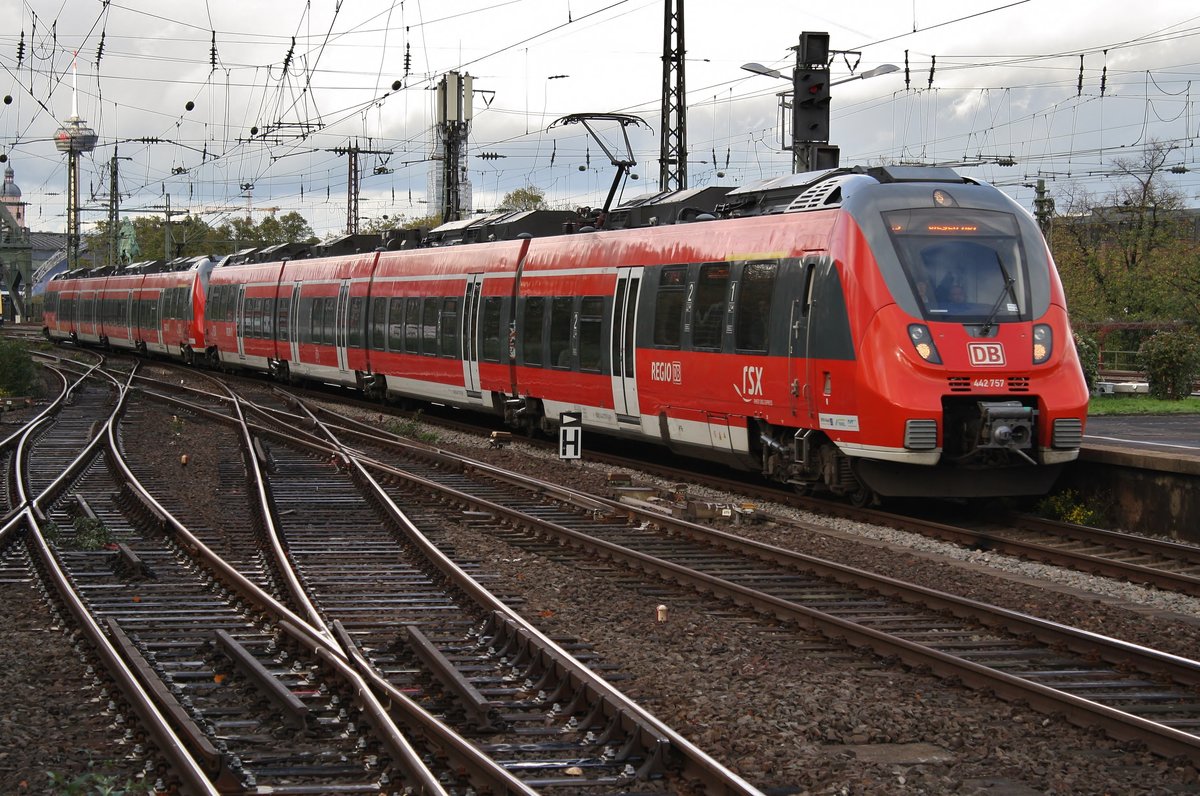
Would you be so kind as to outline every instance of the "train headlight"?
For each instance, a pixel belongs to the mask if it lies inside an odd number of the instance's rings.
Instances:
[[[1052,329],[1049,325],[1043,324],[1036,324],[1033,328],[1033,364],[1041,364],[1047,361],[1051,356],[1053,349],[1053,338]]]
[[[923,360],[935,364],[941,364],[941,359],[928,328],[923,324],[909,324],[908,329],[908,334],[913,345],[918,354]]]

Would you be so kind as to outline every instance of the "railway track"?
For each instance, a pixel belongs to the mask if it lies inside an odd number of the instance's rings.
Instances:
[[[5,527],[5,535],[25,533],[45,574],[89,637],[144,724],[139,726],[170,761],[156,772],[162,789],[175,784],[190,793],[376,793],[396,788],[435,794],[470,783],[457,760],[436,765],[436,773],[421,761],[332,639],[321,635],[256,589],[224,562],[218,560],[147,495],[124,468],[106,422],[108,448],[96,444],[25,508],[20,521]]]
[[[447,521],[458,521],[457,513],[408,500],[396,502],[316,418],[259,411],[265,422],[282,424],[273,434],[261,432],[268,461],[269,489],[277,515],[278,534],[309,598],[327,623],[338,626],[376,669],[389,693],[408,693],[423,709],[442,717],[525,784],[541,793],[602,793],[633,788],[646,793],[672,793],[696,787],[707,793],[751,793],[754,789],[628,699],[481,585],[477,562],[455,563],[431,541]],[[307,450],[295,448],[298,424],[306,426]]]
[[[549,556],[561,556],[564,545],[747,605],[763,613],[822,630],[826,634],[917,664],[1048,712],[1062,712],[1073,722],[1101,727],[1116,738],[1138,738],[1163,755],[1195,755],[1200,748],[1200,706],[1193,697],[1200,678],[1199,663],[960,598],[740,538],[646,508],[633,507],[542,482],[530,482],[478,462],[423,467],[407,462],[392,477],[411,481],[415,475],[438,483],[444,497],[477,512],[492,533]],[[359,444],[380,451],[382,443],[364,431]],[[409,455],[418,462],[432,453],[415,451]]]
[[[707,471],[706,466],[681,469],[642,457],[632,458],[613,451],[619,446],[604,445],[598,449],[589,449],[588,460],[648,472],[678,483],[695,484],[727,492],[741,494],[821,514],[903,530],[977,550],[986,550],[1194,596],[1200,596],[1200,547],[1116,531],[1051,521],[1025,514],[1004,514],[1004,523],[970,521],[958,524],[939,522],[913,512],[900,513],[850,505],[842,501],[803,496],[749,477],[732,477]],[[403,422],[411,421],[414,414],[384,407],[339,391],[336,401]],[[486,436],[493,428],[431,413],[419,416],[424,423]],[[234,381],[257,394],[274,397],[260,379],[236,377]],[[313,389],[289,388],[288,393],[328,401],[329,394]],[[793,520],[776,516],[776,521],[786,524]],[[819,533],[823,529],[811,524],[808,528]],[[531,444],[553,445],[529,439]]]

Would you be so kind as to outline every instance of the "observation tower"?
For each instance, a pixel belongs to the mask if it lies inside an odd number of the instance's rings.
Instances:
[[[69,267],[72,271],[79,266],[79,250],[81,238],[79,213],[80,203],[79,154],[92,151],[97,143],[97,133],[87,125],[86,121],[79,117],[77,103],[77,74],[73,74],[72,113],[65,121],[64,126],[57,130],[55,136],[55,143],[57,150],[68,154],[67,231],[67,239]]]

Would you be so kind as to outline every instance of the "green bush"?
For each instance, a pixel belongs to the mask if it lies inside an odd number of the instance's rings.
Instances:
[[[0,339],[0,396],[28,396],[33,394],[37,386],[37,371],[25,346],[16,341]]]
[[[1083,374],[1089,391],[1094,390],[1098,378],[1100,351],[1099,346],[1095,339],[1088,335],[1078,332],[1073,332],[1073,337]]]
[[[1140,361],[1148,376],[1150,393],[1154,397],[1172,400],[1180,400],[1189,396],[1192,384],[1200,373],[1200,340],[1194,332],[1187,330],[1158,332],[1143,342],[1139,350]]]
[[[1054,520],[1075,524],[1095,527],[1102,526],[1104,519],[1104,511],[1096,506],[1083,503],[1081,497],[1073,490],[1068,489],[1056,494],[1048,495],[1039,502],[1035,510],[1038,515]]]

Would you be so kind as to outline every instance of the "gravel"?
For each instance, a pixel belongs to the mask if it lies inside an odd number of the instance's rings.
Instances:
[[[999,794],[1200,793],[1200,774],[1192,761],[1162,759],[1124,742],[932,676],[927,673],[730,606],[718,610],[689,591],[601,564],[577,567],[510,544],[478,528],[462,525],[445,529],[461,556],[481,560],[505,591],[522,599],[522,611],[548,633],[591,643],[609,663],[620,664],[617,685],[710,754],[760,788],[778,793],[845,794]],[[1195,600],[987,553],[972,552],[893,530],[792,512],[797,518],[829,528],[822,534],[769,523],[738,526],[737,532],[775,544],[1200,659],[1200,611]],[[610,468],[586,461],[570,467],[519,441],[495,451],[478,439],[436,429],[441,445],[487,461],[603,493]],[[173,485],[192,508],[218,522],[222,512],[241,510],[189,468],[189,478]],[[152,456],[177,469],[178,448],[164,446],[153,422],[124,431],[129,456]],[[209,433],[203,421],[188,419],[184,431],[192,450],[202,450]],[[89,709],[87,683],[72,681],[60,702]],[[10,700],[0,702],[0,715],[19,721],[22,709]],[[9,656],[25,657],[23,638],[8,639]],[[155,406],[148,413],[160,423],[172,413]],[[61,744],[54,733],[42,751],[46,755]],[[668,621],[657,622],[656,607],[668,606]],[[10,611],[15,598],[3,590],[0,601]],[[29,667],[57,671],[56,664],[41,661]],[[98,738],[112,736],[104,726],[91,727]],[[737,499],[712,493],[710,500]],[[23,699],[25,710],[39,707]]]

